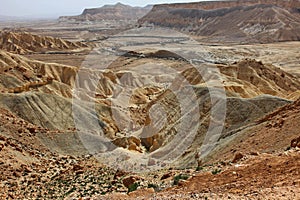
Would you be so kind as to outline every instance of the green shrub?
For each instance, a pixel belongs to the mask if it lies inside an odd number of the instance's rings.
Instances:
[[[221,169],[214,169],[212,172],[213,175],[215,175],[221,172]]]
[[[187,180],[189,177],[189,175],[184,174],[180,174],[176,176],[175,175],[173,183],[174,185],[178,185],[179,181],[182,179],[183,180]]]
[[[135,183],[131,184],[128,188],[128,193],[132,192],[133,191],[137,190],[137,189],[139,185],[138,183]]]
[[[148,188],[153,188],[156,192],[160,190],[159,186],[155,184],[149,183],[148,186]]]
[[[203,169],[203,167],[201,166],[197,166],[196,171],[202,171]]]

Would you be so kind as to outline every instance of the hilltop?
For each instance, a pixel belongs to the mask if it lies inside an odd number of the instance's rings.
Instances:
[[[97,8],[85,9],[82,13],[81,15],[75,16],[63,16],[58,19],[61,21],[91,21],[112,20],[136,20],[140,18],[149,12],[152,7],[153,6],[139,7],[133,7],[128,5],[120,4],[122,3],[118,3],[114,5],[104,5],[103,7]]]

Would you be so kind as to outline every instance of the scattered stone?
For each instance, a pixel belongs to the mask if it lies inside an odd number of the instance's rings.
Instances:
[[[74,165],[73,168],[74,171],[78,171],[83,169],[84,167],[80,165]]]
[[[78,170],[77,172],[76,170],[76,175],[79,175],[84,173],[84,170]]]
[[[181,179],[179,180],[177,185],[180,186],[182,186],[189,181],[182,179]]]
[[[166,179],[172,176],[172,172],[170,172],[165,174],[161,177],[161,181],[162,180]]]
[[[135,176],[127,176],[129,177],[125,177],[122,182],[123,182],[123,185],[127,188],[128,188],[137,181],[143,179],[141,177]]]
[[[119,169],[118,169],[115,174],[114,177],[114,179],[117,179],[127,174],[128,174],[128,173]]]
[[[6,146],[4,144],[0,144],[0,151],[2,151],[2,149]]]
[[[155,160],[150,158],[148,161],[148,166],[152,166],[156,164],[156,161]]]
[[[31,134],[37,133],[36,132],[36,128],[32,127],[31,127],[26,128],[28,129]]]
[[[130,193],[129,194],[130,197],[139,198],[137,197],[148,195],[154,194],[155,192],[154,188],[142,188],[144,189],[139,189]]]
[[[18,178],[22,176],[21,173],[15,171],[14,173],[13,171],[13,176],[17,177]]]
[[[291,145],[289,145],[293,148],[297,148],[296,147],[300,148],[300,135],[299,137],[294,139],[291,141]]]
[[[241,160],[244,156],[242,153],[236,153],[232,161],[232,163],[236,163]]]
[[[257,152],[250,152],[250,155],[254,156],[258,156],[260,154]]]

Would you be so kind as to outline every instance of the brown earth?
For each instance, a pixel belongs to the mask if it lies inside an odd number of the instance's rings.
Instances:
[[[95,197],[92,199],[175,199],[248,199],[298,199],[300,194],[299,186],[300,182],[299,165],[300,167],[299,156],[299,149],[277,154],[271,154],[249,155],[237,164],[215,165],[215,170],[221,170],[214,173],[211,171],[206,171],[204,166],[203,171],[193,175],[186,181],[182,181],[180,185],[165,190],[161,192],[154,192],[153,190],[145,189],[141,189],[128,194],[115,194]]]

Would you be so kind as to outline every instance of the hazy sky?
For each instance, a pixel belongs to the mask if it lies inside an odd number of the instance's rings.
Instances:
[[[122,0],[124,1],[116,0],[0,0],[0,16],[30,16],[35,17],[39,16],[50,17],[57,17],[63,15],[68,15],[79,14],[86,8],[100,7],[106,4],[114,4],[120,1],[121,3],[126,4],[137,6],[144,6],[150,4],[166,3],[187,2],[196,2],[202,0]]]

